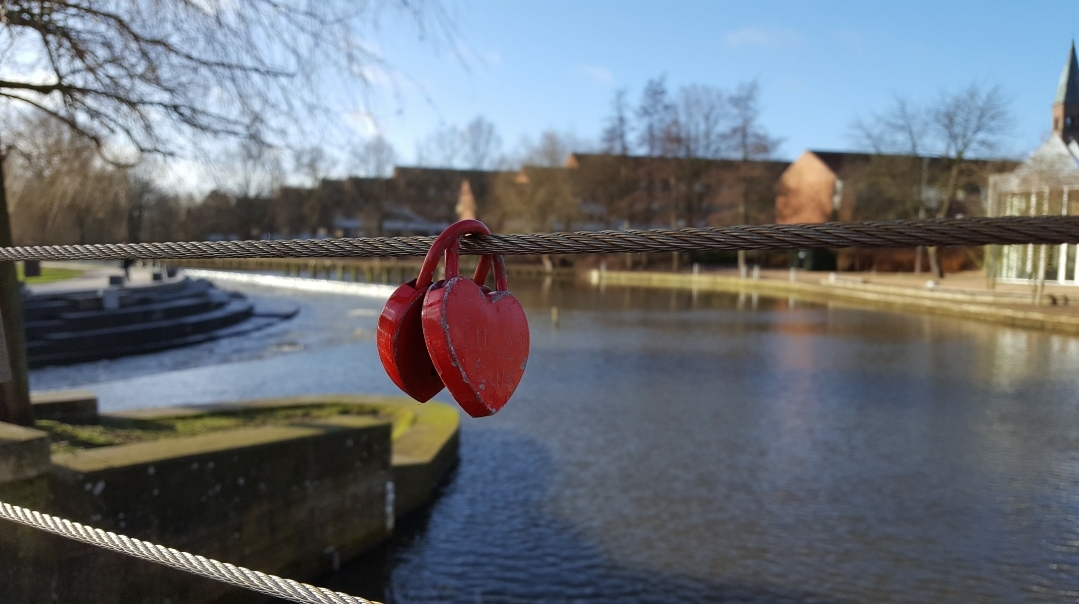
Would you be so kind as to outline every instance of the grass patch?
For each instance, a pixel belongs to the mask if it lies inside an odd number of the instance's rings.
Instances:
[[[24,269],[23,265],[20,261],[17,265],[17,279],[28,284],[39,284],[52,282],[69,279],[82,276],[85,271],[74,269],[49,267],[45,266],[41,267],[41,275],[36,277],[26,277],[24,273]]]
[[[195,435],[224,430],[264,425],[287,424],[342,415],[360,415],[393,421],[392,436],[395,440],[414,422],[415,413],[407,409],[369,405],[329,403],[320,405],[306,405],[221,412],[202,415],[142,420],[119,420],[103,417],[100,425],[73,425],[50,420],[37,420],[34,427],[49,433],[52,454],[73,452],[85,449]]]

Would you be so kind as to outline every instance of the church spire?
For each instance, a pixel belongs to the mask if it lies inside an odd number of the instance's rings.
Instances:
[[[1059,81],[1057,93],[1054,102],[1056,104],[1079,104],[1079,62],[1077,59],[1074,40],[1073,39],[1071,46],[1068,60],[1065,66]]]
[[[1053,106],[1053,132],[1059,135],[1066,142],[1079,138],[1079,62],[1076,55],[1074,39],[1071,45],[1068,58],[1059,81],[1058,87]]]

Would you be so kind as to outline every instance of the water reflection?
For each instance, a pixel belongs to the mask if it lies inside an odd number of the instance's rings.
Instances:
[[[662,572],[618,565],[591,542],[574,521],[548,509],[552,476],[558,473],[550,450],[539,442],[511,431],[469,427],[463,440],[462,463],[441,494],[439,506],[411,517],[393,544],[353,562],[324,584],[329,587],[391,602],[527,603],[540,602],[751,602],[836,601],[819,595],[758,584],[702,580],[679,573],[676,567]]]
[[[528,372],[512,403],[494,418],[464,421],[461,466],[437,503],[378,554],[346,567],[330,583],[391,602],[677,602],[681,601],[1044,602],[1079,599],[1079,364],[1079,339],[956,320],[885,313],[745,295],[590,286],[561,280],[516,280],[512,285],[529,313],[533,346]],[[304,306],[298,322],[253,338],[82,367],[40,370],[31,377],[36,387],[93,384],[105,409],[311,392],[391,392],[370,339],[380,302],[340,296],[289,295]],[[248,289],[252,295],[281,296],[279,291]]]

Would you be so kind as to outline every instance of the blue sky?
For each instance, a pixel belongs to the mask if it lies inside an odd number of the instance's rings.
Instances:
[[[743,80],[758,79],[762,85],[763,123],[773,135],[785,139],[778,156],[792,159],[805,149],[850,149],[849,125],[856,116],[884,108],[895,94],[925,101],[970,84],[1000,85],[1012,103],[1015,126],[1006,151],[1024,155],[1049,133],[1050,106],[1071,39],[1079,32],[1079,2],[928,2],[776,1],[760,2],[524,1],[502,2],[472,0],[449,5],[458,30],[458,49],[466,58],[464,65],[449,48],[417,43],[415,34],[391,20],[384,20],[372,41],[395,69],[387,74],[376,73],[367,107],[378,129],[395,145],[405,164],[414,161],[416,142],[441,124],[462,124],[479,114],[496,123],[508,152],[524,137],[534,137],[549,127],[597,139],[616,88],[627,87],[634,103],[647,79],[666,72],[671,88],[694,83],[733,88]]]

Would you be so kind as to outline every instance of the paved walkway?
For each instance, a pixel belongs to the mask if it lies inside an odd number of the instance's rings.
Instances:
[[[934,279],[930,274],[859,272],[830,273],[817,271],[795,271],[795,279],[797,283],[839,287],[946,301],[967,302],[1014,308],[1029,309],[1035,308],[1042,312],[1066,314],[1079,316],[1079,286],[1073,283],[1059,284],[1055,279],[1046,281],[1040,305],[1035,303],[1035,289],[1032,284],[1020,283],[996,283],[993,289],[988,288],[985,276],[982,271],[973,270],[946,274],[943,279]],[[760,279],[790,282],[790,269],[770,269],[761,271]],[[715,272],[737,278],[738,270],[728,270]]]
[[[987,289],[982,273],[974,271],[950,275],[930,285],[927,278],[911,274],[839,273],[796,271],[792,277],[790,270],[760,270],[758,277],[741,278],[736,269],[700,272],[592,271],[589,277],[595,283],[663,288],[741,292],[750,292],[773,297],[790,297],[827,303],[840,303],[905,312],[927,313],[980,320],[1019,327],[1041,329],[1065,333],[1079,333],[1079,287],[1048,283],[1040,305],[1034,303],[1031,284],[998,284],[994,290]]]
[[[115,262],[42,262],[43,267],[63,268],[83,271],[82,276],[39,284],[31,284],[27,286],[33,293],[57,293],[71,291],[81,291],[102,289],[109,286],[109,277],[114,276],[122,276],[124,272],[119,261]],[[130,277],[125,285],[148,285],[153,283],[152,274],[156,271],[164,271],[164,268],[156,269],[148,265],[144,267],[135,265],[129,268]]]

